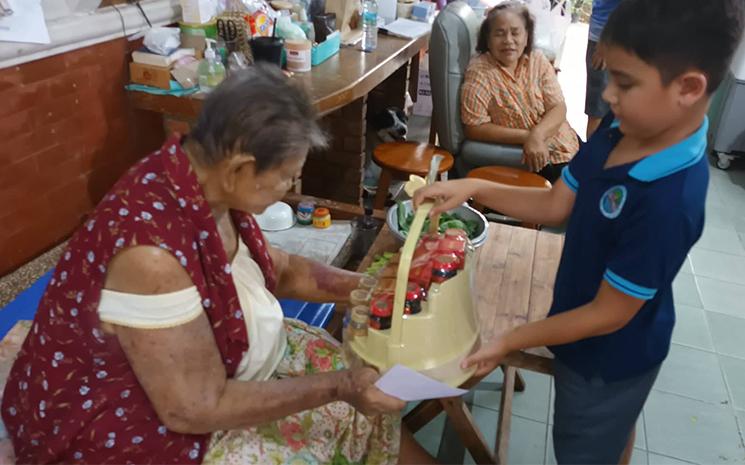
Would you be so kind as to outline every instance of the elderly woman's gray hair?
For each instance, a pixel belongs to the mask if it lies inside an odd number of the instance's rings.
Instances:
[[[257,171],[262,171],[277,165],[289,157],[326,146],[326,137],[319,125],[315,109],[306,92],[282,73],[278,67],[264,64],[257,64],[228,78],[209,95],[205,101],[196,125],[189,136],[199,147],[195,156],[202,164],[213,165],[238,153],[249,154],[255,157]]]

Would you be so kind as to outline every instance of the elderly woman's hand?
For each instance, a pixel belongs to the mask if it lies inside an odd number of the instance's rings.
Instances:
[[[347,380],[340,394],[341,399],[352,405],[355,409],[368,416],[389,413],[399,412],[405,408],[406,404],[405,401],[386,395],[373,384],[379,379],[379,375],[373,368],[365,367],[364,368],[349,370]]]
[[[530,171],[537,172],[547,165],[549,161],[549,149],[544,138],[539,135],[534,131],[532,131],[523,146],[523,163],[527,165]]]

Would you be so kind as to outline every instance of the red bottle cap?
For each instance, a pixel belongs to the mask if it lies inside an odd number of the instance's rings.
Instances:
[[[393,305],[393,296],[390,294],[381,294],[373,298],[371,302],[371,314],[378,317],[389,317],[392,315]]]

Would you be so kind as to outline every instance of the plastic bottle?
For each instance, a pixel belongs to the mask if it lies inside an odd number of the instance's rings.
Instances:
[[[366,52],[371,52],[375,50],[377,46],[377,36],[378,30],[377,26],[378,8],[377,0],[363,0],[362,7],[363,8],[362,15],[363,31],[362,50]]]
[[[206,43],[206,48],[204,52],[204,58],[200,63],[198,68],[199,84],[201,90],[205,92],[210,92],[220,84],[225,79],[225,68],[221,60],[213,47],[216,42],[212,39],[205,39]]]

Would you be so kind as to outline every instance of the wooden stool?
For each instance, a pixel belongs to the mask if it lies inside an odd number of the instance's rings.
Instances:
[[[518,187],[546,188],[550,189],[552,186],[550,182],[537,174],[520,169],[502,166],[487,166],[477,168],[470,171],[467,175],[468,178],[473,178],[482,179],[497,183]],[[540,225],[536,225],[529,223],[521,223],[521,226],[536,229],[540,229]],[[480,206],[474,205],[475,208],[482,210]]]
[[[425,177],[428,173],[431,160],[436,153],[444,157],[439,167],[438,175],[448,171],[453,167],[454,159],[450,153],[440,148],[425,143],[409,142],[391,142],[378,145],[373,152],[373,159],[382,169],[374,202],[374,209],[380,209],[384,208],[389,188],[393,177],[406,179],[409,175],[413,174]]]

